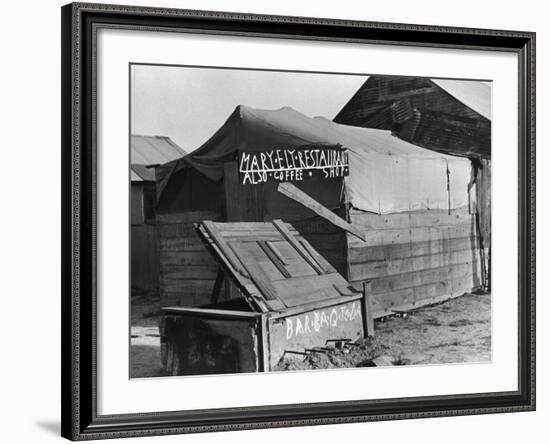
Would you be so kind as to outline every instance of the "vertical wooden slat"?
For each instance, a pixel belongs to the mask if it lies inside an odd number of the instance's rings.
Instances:
[[[270,362],[269,337],[270,332],[269,331],[270,325],[266,314],[262,314],[260,318],[260,330],[259,347],[261,347],[261,355],[260,371],[266,372],[271,370]]]
[[[373,298],[371,286],[371,282],[366,280],[363,284],[363,301],[362,305],[363,313],[363,319],[365,334],[365,336],[374,336],[374,320],[373,303],[372,298]]]

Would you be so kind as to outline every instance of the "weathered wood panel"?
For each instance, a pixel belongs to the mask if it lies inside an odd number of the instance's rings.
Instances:
[[[432,241],[441,239],[466,237],[476,235],[472,225],[468,224],[457,225],[436,227],[405,227],[397,229],[365,230],[366,242],[362,241],[354,236],[348,236],[348,247],[353,248],[366,246],[385,245],[399,244],[411,242],[415,242]]]
[[[168,265],[161,263],[162,279],[182,280],[197,279],[215,279],[218,268],[217,262],[212,262],[211,264],[205,265],[197,265],[193,264],[189,265]]]
[[[348,279],[356,290],[360,290],[365,281],[370,281],[373,294],[375,310],[378,316],[390,313],[392,307],[410,308],[459,295],[478,287],[480,279],[480,258],[475,215],[470,214],[465,208],[449,214],[443,211],[423,211],[385,215],[379,215],[350,209],[350,220],[366,233],[367,242],[362,242],[353,236],[347,235],[348,249]]]
[[[205,248],[203,242],[194,235],[192,237],[170,238],[163,237],[160,239],[159,246],[161,254],[165,253],[185,251],[190,252],[203,252]]]
[[[476,261],[470,263],[466,263],[427,269],[394,275],[379,277],[371,280],[371,285],[373,294],[387,293],[396,290],[409,288],[431,283],[448,281],[456,277],[462,276],[468,273],[473,274],[480,264]],[[351,280],[351,282],[354,288],[359,291],[365,279]]]
[[[210,301],[215,280],[219,266],[198,237],[195,231],[194,223],[204,220],[220,220],[221,214],[210,211],[189,211],[176,213],[164,213],[158,215],[159,259],[160,276],[159,281],[161,306],[179,305],[184,306],[192,306],[208,304]]]
[[[460,210],[453,210],[450,215],[446,210],[425,210],[421,211],[379,215],[351,208],[350,211],[350,221],[359,228],[364,230],[398,229],[406,227],[431,227],[461,225],[471,225],[475,223],[475,214],[469,214],[466,209]]]
[[[162,225],[171,224],[184,224],[190,222],[197,222],[203,220],[218,220],[220,217],[220,213],[215,211],[204,211],[188,210],[190,211],[180,212],[158,213],[157,216],[157,222]]]
[[[449,265],[471,262],[475,260],[475,251],[468,249],[466,250],[456,251],[425,255],[385,261],[372,261],[361,263],[350,264],[349,268],[350,279],[353,281],[360,279],[368,279],[417,271],[433,268],[437,268]]]
[[[173,238],[195,238],[194,224],[190,222],[187,223],[177,224],[159,224],[159,234],[162,238],[166,239]]]
[[[373,295],[373,303],[374,317],[377,318],[393,313],[394,310],[408,310],[446,300],[463,294],[480,285],[479,277],[471,274],[466,275],[443,282],[430,283],[416,287],[403,289],[391,292]]]
[[[161,279],[162,297],[162,307],[175,306],[195,306],[206,305],[211,302],[211,296],[214,286],[215,280],[187,280],[183,281],[180,279],[176,280],[168,279]]]
[[[445,252],[460,251],[466,249],[473,249],[477,248],[477,238],[473,237],[467,237],[418,242],[376,246],[366,246],[350,248],[348,254],[350,264],[372,261],[386,261],[390,260]]]
[[[205,255],[203,251],[187,251],[183,256],[180,251],[164,251],[162,257],[163,264],[168,266],[169,265],[209,265],[213,263],[209,258],[209,256]]]
[[[180,293],[184,290],[189,293],[194,294],[200,295],[202,293],[210,291],[213,287],[214,280],[194,279],[187,279],[183,285],[180,279],[174,279],[162,278],[163,287],[166,292],[171,292],[175,294]]]
[[[157,292],[159,284],[159,263],[156,226],[143,224],[144,225],[131,225],[131,285],[133,294],[152,292]]]

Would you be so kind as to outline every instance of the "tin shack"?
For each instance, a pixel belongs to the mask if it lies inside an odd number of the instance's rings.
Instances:
[[[241,105],[237,107],[218,131],[206,142],[190,154],[157,168],[157,219],[159,234],[161,306],[202,306],[210,304],[220,268],[197,235],[193,224],[207,220],[217,222],[268,222],[278,219],[290,224],[357,291],[361,291],[364,282],[371,281],[374,316],[378,317],[457,296],[480,286],[479,229],[475,215],[477,178],[470,159],[427,150],[394,136],[389,130],[356,127],[339,124],[321,117],[311,118],[287,107],[276,110],[259,110]],[[218,303],[238,299],[241,295],[232,282],[226,279],[223,283]]]
[[[130,156],[131,162],[130,169],[131,191],[130,205],[131,213],[131,283],[133,294],[142,294],[158,290],[159,268],[156,223],[156,187],[154,166],[182,157],[186,153],[168,137],[156,136],[131,135]]]

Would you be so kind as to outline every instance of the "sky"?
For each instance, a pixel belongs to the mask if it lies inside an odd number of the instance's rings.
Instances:
[[[199,147],[219,129],[237,106],[241,104],[260,109],[278,109],[287,105],[310,117],[323,116],[332,120],[369,76],[356,75],[297,73],[250,70],[141,65],[131,65],[131,134],[168,136],[188,153]]]

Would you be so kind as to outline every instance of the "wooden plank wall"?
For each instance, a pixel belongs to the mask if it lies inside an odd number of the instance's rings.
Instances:
[[[347,278],[358,291],[364,282],[371,279],[375,317],[391,314],[393,310],[405,310],[458,296],[479,286],[481,282],[480,260],[475,217],[466,210],[454,211],[450,215],[445,211],[427,211],[382,215],[373,214],[353,209],[350,212],[350,221],[368,235],[366,243],[348,233],[347,238],[349,264]]]
[[[154,225],[131,225],[131,286],[133,295],[141,295],[157,291],[159,279],[158,253],[157,238],[157,227]]]
[[[210,211],[188,211],[180,213],[157,214],[159,254],[159,285],[161,306],[195,306],[211,303],[210,299],[219,266],[198,237],[194,228],[194,223],[205,220],[219,221],[221,217],[221,213]]]

